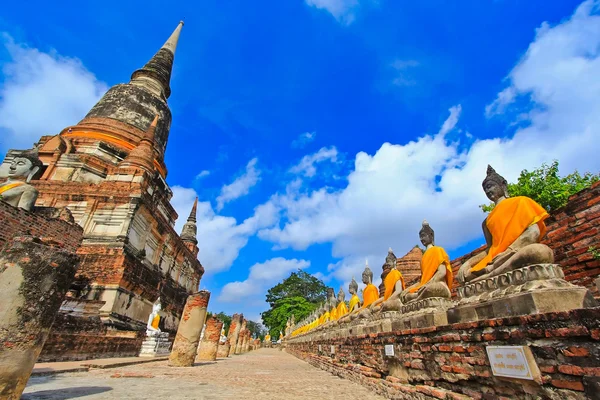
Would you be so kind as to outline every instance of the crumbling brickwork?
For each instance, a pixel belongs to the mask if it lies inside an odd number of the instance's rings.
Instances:
[[[493,399],[512,398],[527,399],[542,398],[565,399],[597,398],[600,379],[600,308],[489,320],[432,327],[300,343],[287,343],[286,351],[334,374],[360,383],[389,398],[406,399]],[[489,345],[525,345],[530,347],[542,375],[540,382],[493,377],[485,348]],[[387,343],[395,346],[394,357],[385,356],[384,347]]]

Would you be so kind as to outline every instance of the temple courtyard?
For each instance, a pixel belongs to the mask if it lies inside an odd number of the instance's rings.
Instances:
[[[263,348],[258,350],[214,362],[198,363],[189,368],[176,368],[167,366],[167,361],[161,361],[127,366],[122,368],[92,369],[86,372],[67,373],[45,376],[34,376],[30,379],[22,400],[105,399],[109,398],[124,399],[148,399],[152,398],[185,399],[336,399],[348,399],[359,398],[367,400],[384,399],[365,388],[348,380],[339,378],[329,373],[316,368],[278,349]]]

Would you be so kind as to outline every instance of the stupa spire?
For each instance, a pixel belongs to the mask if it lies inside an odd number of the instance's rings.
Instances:
[[[196,245],[198,242],[197,237],[196,214],[198,198],[196,197],[189,216],[186,223],[185,223],[180,236],[183,241],[190,242]]]
[[[131,83],[138,84],[158,93],[163,96],[165,100],[170,96],[171,92],[170,85],[170,81],[174,58],[174,56],[179,39],[180,33],[184,23],[180,21],[176,28],[168,39],[155,55],[142,68],[135,71],[131,77]]]

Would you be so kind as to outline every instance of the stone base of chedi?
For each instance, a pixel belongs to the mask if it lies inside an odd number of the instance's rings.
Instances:
[[[169,356],[172,343],[169,339],[169,334],[166,332],[158,332],[146,336],[146,338],[142,344],[141,350],[139,356],[142,357],[154,357]]]

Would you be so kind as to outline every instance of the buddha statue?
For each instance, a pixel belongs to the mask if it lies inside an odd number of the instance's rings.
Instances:
[[[349,313],[351,313],[359,309],[361,305],[359,296],[357,294],[358,289],[358,285],[354,278],[355,277],[353,277],[349,285],[349,292],[351,295],[351,300],[350,298],[348,309],[349,307]]]
[[[371,315],[372,311],[371,307],[379,298],[379,291],[377,287],[372,283],[373,273],[369,267],[367,263],[362,275],[363,282],[366,286],[363,291],[363,304],[357,316],[359,318],[365,318]]]
[[[159,328],[160,316],[159,314],[161,310],[161,304],[159,298],[154,304],[151,313],[148,318],[146,334],[149,336],[155,335],[161,332]]]
[[[22,153],[15,157],[11,162],[7,173],[3,176],[8,178],[5,183],[0,184],[0,199],[15,207],[31,211],[34,205],[39,193],[37,189],[28,183],[33,179],[41,172],[43,165],[39,159],[36,152],[30,150]]]
[[[489,213],[482,226],[487,245],[487,249],[468,260],[461,267],[457,275],[457,280],[462,284],[471,283],[492,277],[533,264],[550,264],[554,262],[554,256],[552,250],[546,245],[539,243],[546,231],[544,220],[549,216],[546,210],[533,200],[525,196],[509,197],[507,190],[507,181],[488,164],[487,175],[482,184],[484,191],[489,199],[495,203],[494,209]]]
[[[347,314],[348,314],[348,309],[346,305],[345,298],[345,294],[343,290],[344,289],[340,287],[340,289],[338,293],[338,298],[337,296],[338,304],[336,310],[336,319],[338,320]]]
[[[379,298],[371,305],[370,310],[371,312],[379,310],[379,307],[385,305],[384,310],[396,309],[398,296],[405,288],[404,280],[401,273],[397,268],[397,259],[390,247],[383,268],[384,269],[390,270],[384,280],[384,285],[385,289],[384,296]],[[397,294],[392,299],[391,298],[393,294]]]
[[[227,339],[227,338],[224,326],[223,326],[221,330],[220,336],[219,343],[222,344],[226,343]]]
[[[329,313],[329,321],[334,321],[338,319],[337,314],[337,308],[338,302],[334,292],[334,288],[328,288],[328,295],[327,306]]]
[[[421,269],[421,278],[419,282],[402,291],[400,295],[400,299],[403,304],[411,301],[434,297],[451,298],[451,290],[453,282],[453,275],[449,257],[443,248],[434,245],[434,232],[427,221],[423,221],[419,235],[421,243],[426,247],[420,263]]]

